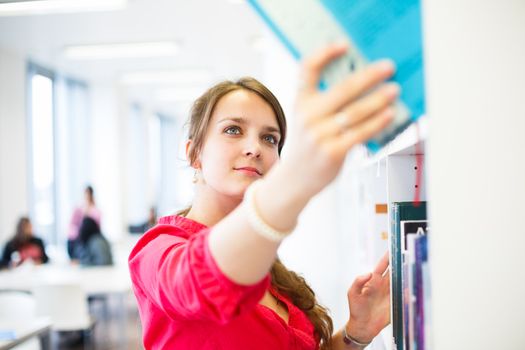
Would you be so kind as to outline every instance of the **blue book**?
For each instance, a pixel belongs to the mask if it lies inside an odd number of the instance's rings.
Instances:
[[[322,77],[321,88],[335,84],[353,72],[365,66],[368,62],[384,58],[392,59],[396,64],[397,70],[393,79],[400,84],[402,91],[400,100],[396,105],[396,116],[391,125],[378,135],[369,140],[366,145],[370,151],[376,152],[414,121],[423,115],[425,111],[422,43],[420,0],[401,0],[393,1],[375,0],[359,1],[335,0],[247,0],[251,5],[295,58],[299,59],[332,42],[343,40],[348,41],[350,49],[347,54],[335,61],[325,69]]]
[[[428,260],[428,240],[426,235],[418,238],[415,243],[416,262],[415,267],[416,270],[415,275],[416,292],[415,333],[415,338],[417,346],[417,350],[425,350],[425,298],[424,285],[423,266]]]

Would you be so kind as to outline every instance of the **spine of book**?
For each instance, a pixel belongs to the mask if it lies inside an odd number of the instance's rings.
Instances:
[[[392,316],[393,336],[394,346],[396,350],[404,350],[403,339],[403,326],[402,311],[403,307],[402,296],[402,273],[400,243],[400,210],[399,203],[392,203],[392,217],[391,244],[392,266]]]
[[[417,350],[425,350],[425,326],[424,319],[425,315],[424,308],[424,300],[423,279],[422,266],[426,259],[427,239],[426,235],[417,238],[415,243],[416,255],[416,271],[415,275],[416,291],[416,338]]]
[[[402,252],[402,299],[403,307],[402,312],[403,328],[403,332],[404,346],[405,350],[409,350],[411,349],[409,340],[410,336],[409,331],[410,330],[409,323],[409,310],[410,306],[411,292],[409,286],[409,274],[408,255]]]
[[[415,239],[418,237],[414,235],[409,235],[407,242],[407,253],[409,257],[408,266],[409,295],[410,294],[408,319],[409,329],[408,328],[409,339],[407,343],[410,349],[415,349],[415,309],[416,287],[414,279],[415,275]]]
[[[424,341],[424,348],[427,350],[431,350],[431,334],[432,336],[431,329],[432,329],[431,324],[431,314],[430,316],[431,310],[430,305],[431,301],[430,286],[430,281],[429,268],[428,261],[423,263],[422,270],[423,280],[424,302],[423,301],[424,313],[424,336],[425,334]]]

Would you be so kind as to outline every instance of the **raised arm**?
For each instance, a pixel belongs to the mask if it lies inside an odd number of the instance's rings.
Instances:
[[[310,199],[331,182],[337,175],[343,164],[347,152],[355,145],[368,139],[386,126],[393,118],[392,104],[399,92],[397,85],[389,83],[371,92],[370,91],[393,75],[394,67],[389,61],[378,62],[351,76],[327,91],[319,92],[318,86],[322,70],[330,62],[345,53],[347,47],[339,44],[330,46],[307,59],[303,64],[302,77],[303,83],[298,92],[296,105],[297,125],[294,138],[295,144],[291,145],[287,157],[274,167],[254,189],[252,203],[244,203],[215,225],[210,234],[209,245],[211,253],[222,271],[231,279],[240,284],[249,285],[258,282],[268,273],[275,258],[279,243],[268,239],[258,233],[248,219],[248,211],[255,211],[261,220],[277,231],[290,231],[295,227],[298,216]],[[251,206],[250,210],[246,210],[246,205]]]

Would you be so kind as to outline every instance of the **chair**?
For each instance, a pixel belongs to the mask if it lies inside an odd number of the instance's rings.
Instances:
[[[0,321],[5,320],[9,320],[9,322],[18,323],[16,322],[26,323],[30,320],[36,318],[36,305],[35,298],[28,293],[16,291],[0,291]],[[16,350],[37,350],[41,349],[41,344],[37,338],[33,338],[15,347]]]
[[[51,318],[52,326],[52,330],[58,332],[82,331],[87,338],[89,347],[93,346],[92,332],[95,324],[94,320],[90,315],[88,309],[88,303],[86,294],[78,284],[42,284],[34,287],[33,292],[36,302],[36,315],[47,316]]]

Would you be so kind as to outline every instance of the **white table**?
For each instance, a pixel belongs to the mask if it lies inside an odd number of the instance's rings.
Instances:
[[[0,320],[0,330],[4,331],[8,330],[14,332],[15,336],[13,339],[5,340],[0,340],[0,350],[7,350],[12,348],[35,337],[39,337],[42,345],[42,349],[50,349],[50,336],[51,324],[49,318],[41,317],[43,318],[38,318],[32,321],[27,320],[23,322],[18,321],[12,322],[8,320]]]
[[[60,265],[47,264],[43,265],[23,265],[11,270],[0,271],[0,290],[10,290],[31,292],[35,286],[43,284],[79,284],[87,296],[107,296],[114,295],[118,297],[119,304],[119,318],[121,337],[121,348],[126,349],[126,341],[125,337],[126,327],[125,323],[127,317],[125,303],[125,298],[131,291],[131,280],[127,266],[84,267],[76,265]]]
[[[122,294],[131,291],[131,281],[127,267],[123,266],[83,267],[76,265],[23,265],[15,269],[0,271],[0,290],[14,290],[31,292],[34,286],[41,284],[51,284],[70,283],[79,284],[88,296],[115,294]]]

